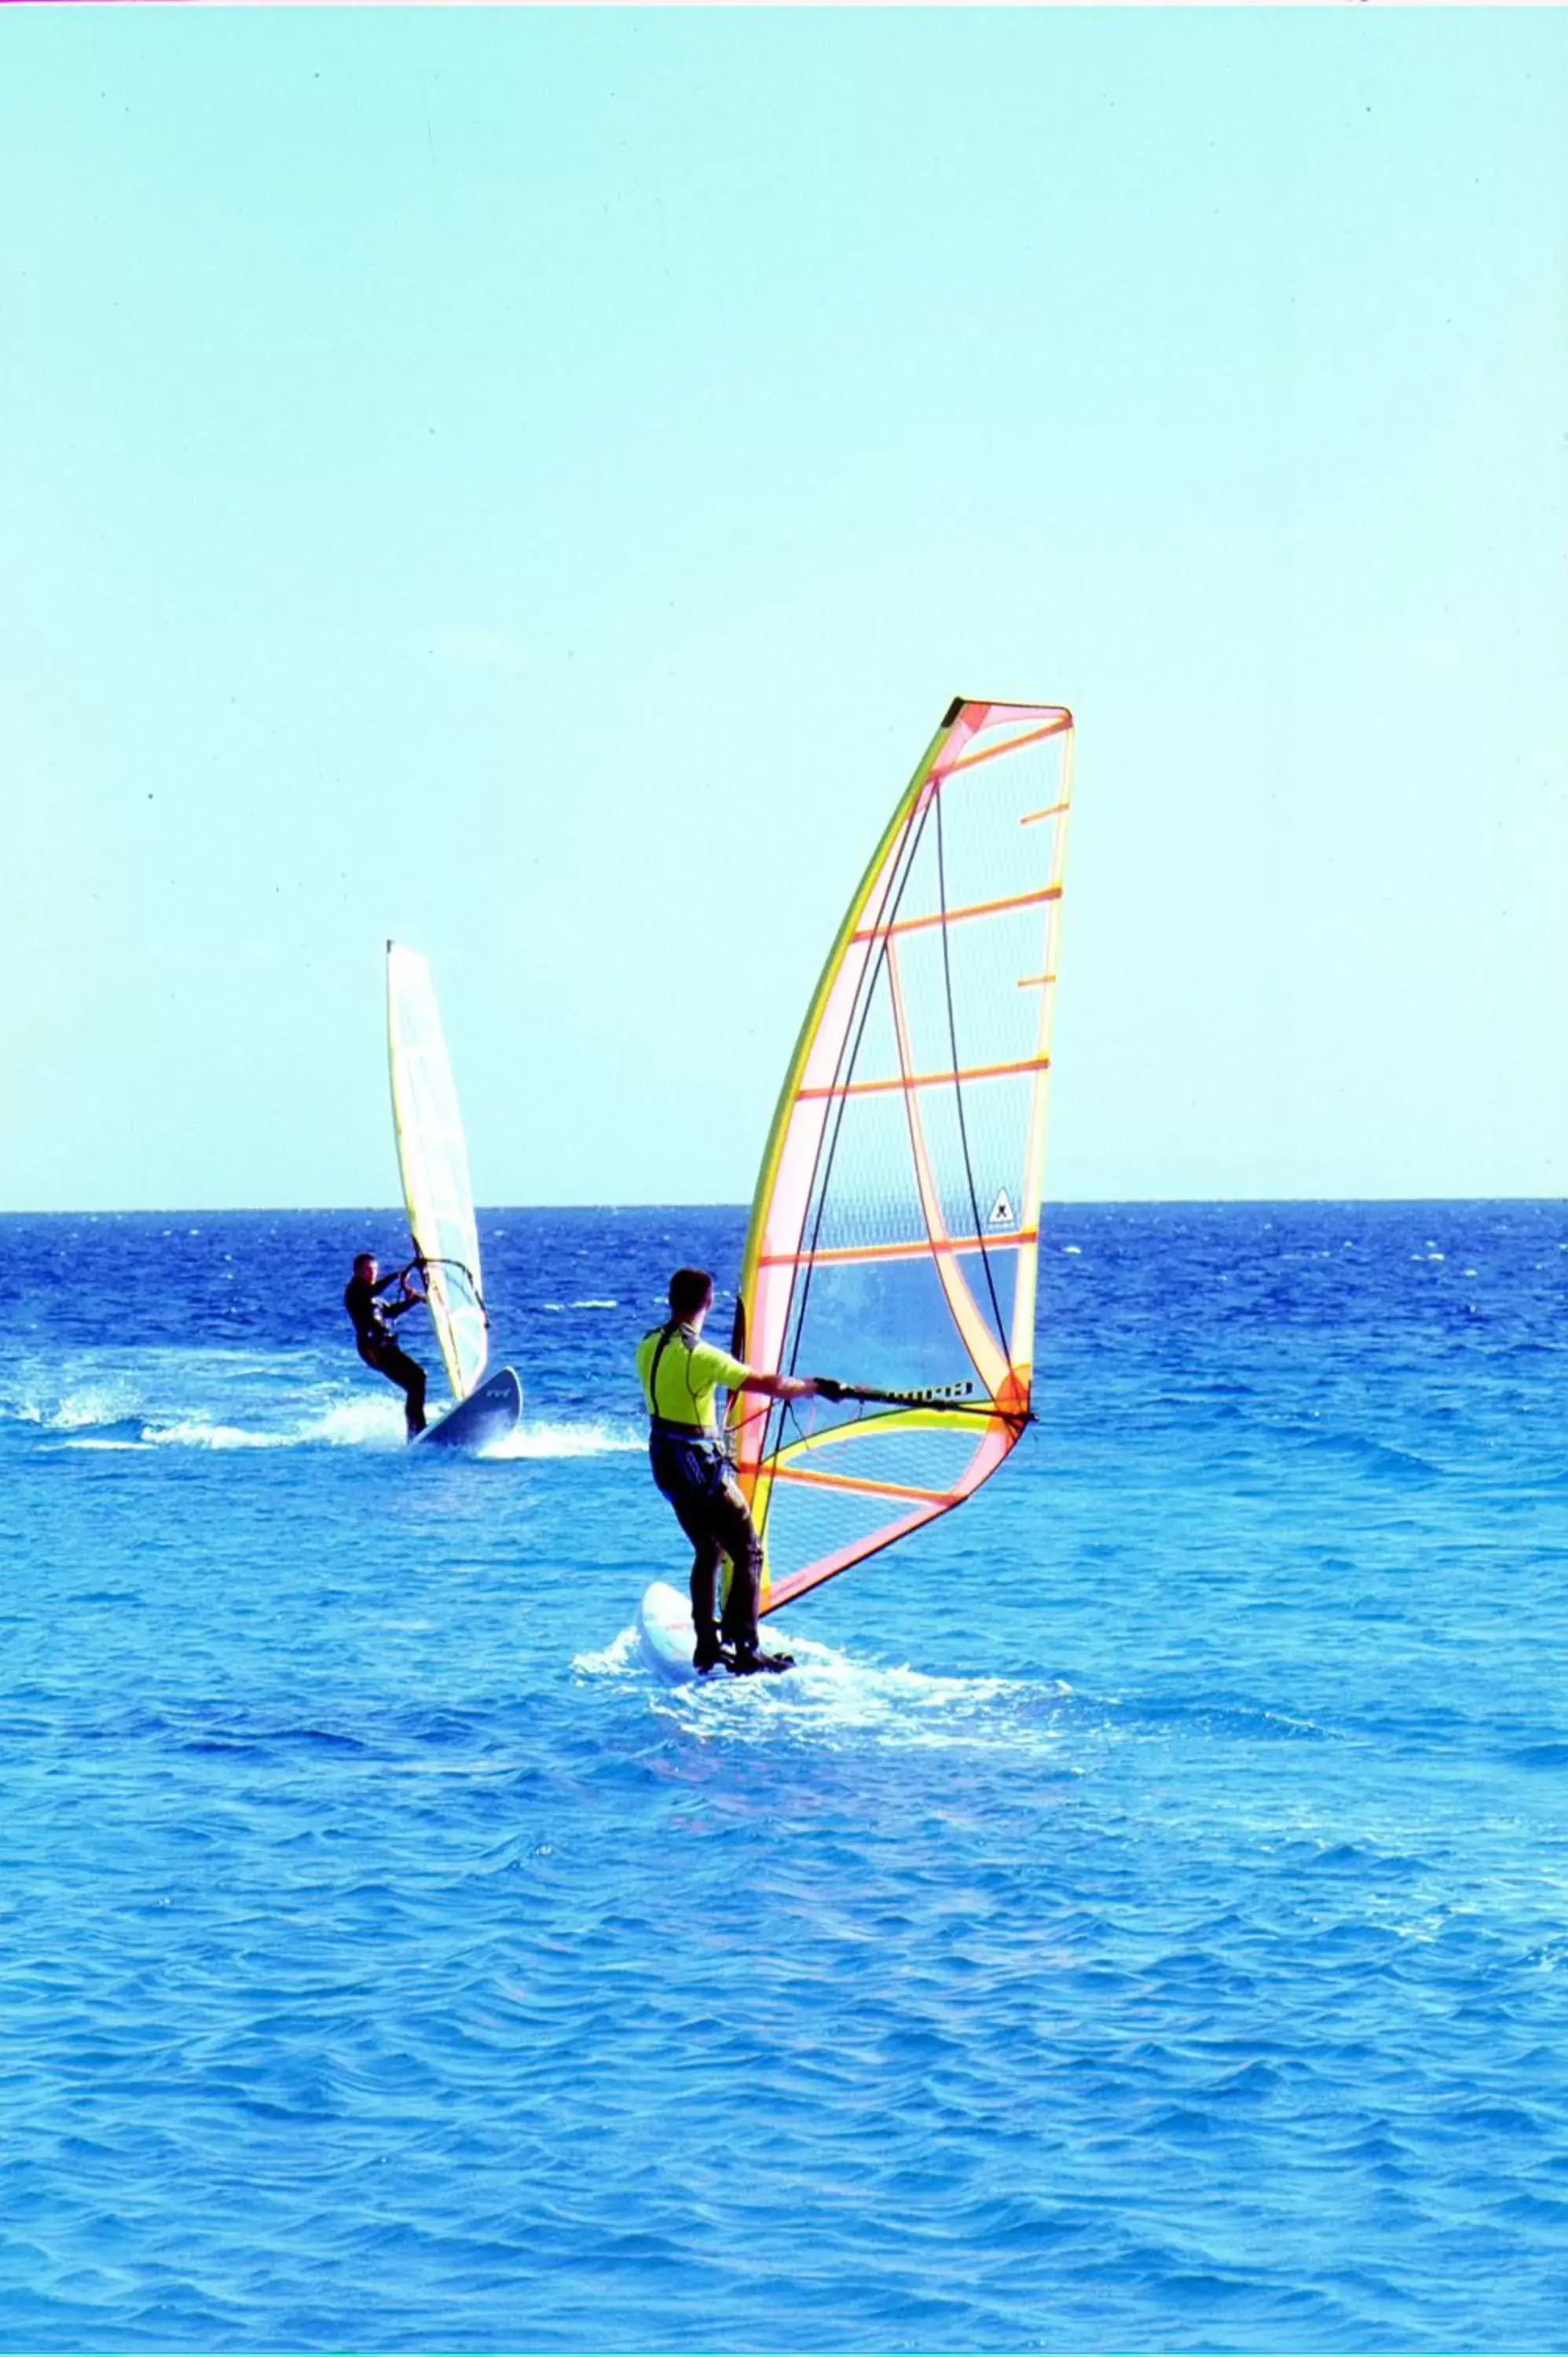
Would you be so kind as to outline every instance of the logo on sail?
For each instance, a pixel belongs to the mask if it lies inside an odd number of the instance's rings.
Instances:
[[[998,1191],[988,1219],[987,1225],[989,1229],[1011,1228],[1016,1225],[1016,1217],[1006,1189]]]

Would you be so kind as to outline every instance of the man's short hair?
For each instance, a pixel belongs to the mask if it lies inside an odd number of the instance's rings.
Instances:
[[[685,1320],[703,1308],[713,1293],[713,1278],[709,1273],[699,1268],[682,1267],[673,1273],[669,1288],[669,1300],[671,1312],[676,1318]]]
[[[356,1270],[364,1265],[373,1263],[376,1257],[374,1254],[368,1252],[360,1252],[354,1256],[353,1265]]]

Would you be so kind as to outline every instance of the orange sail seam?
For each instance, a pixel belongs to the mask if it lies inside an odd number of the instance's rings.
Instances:
[[[885,1496],[948,1506],[959,1502],[961,1493],[933,1491],[928,1488],[798,1469],[784,1462],[776,1462],[772,1469],[772,1480],[876,1496]]]
[[[822,1087],[804,1088],[798,1092],[798,1101],[845,1098],[908,1090],[954,1085],[961,1082],[979,1081],[1037,1071],[1048,1065],[1048,1058],[1034,1057],[1016,1060],[926,1074],[898,1076],[870,1081],[843,1082]]]
[[[1038,890],[986,902],[965,905],[856,931],[851,938],[857,942],[869,942],[988,916],[1060,899],[1062,888],[1059,882]]]
[[[959,758],[938,774],[943,779],[979,765],[1016,752],[1029,746],[1058,736],[1071,726],[1070,716],[1063,714],[1060,717],[1039,728],[1007,739],[1001,743]]]

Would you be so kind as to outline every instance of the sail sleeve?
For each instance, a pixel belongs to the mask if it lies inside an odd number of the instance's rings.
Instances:
[[[387,962],[389,1053],[394,1126],[407,1215],[415,1249],[426,1261],[425,1281],[432,1319],[453,1395],[460,1401],[472,1393],[486,1367],[489,1345],[480,1286],[479,1254],[466,1145],[449,1060],[427,960],[421,952],[389,942]]]
[[[949,711],[898,804],[840,928],[790,1061],[759,1174],[743,1266],[736,1346],[754,1370],[846,1378],[882,1399],[779,1403],[739,1393],[732,1400],[730,1441],[765,1549],[762,1609],[769,1611],[953,1509],[992,1475],[1015,1445],[1030,1414],[1039,1220],[1057,944],[1070,778],[1072,716],[1063,708],[958,701]]]

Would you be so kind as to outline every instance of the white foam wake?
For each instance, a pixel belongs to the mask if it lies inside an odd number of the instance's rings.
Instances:
[[[341,1403],[271,1430],[211,1420],[198,1411],[165,1424],[137,1418],[139,1437],[84,1436],[65,1439],[65,1448],[87,1450],[187,1448],[213,1451],[271,1450],[319,1447],[401,1449],[404,1444],[404,1426],[395,1403],[357,1399]],[[102,1423],[113,1419],[95,1416],[72,1421]],[[63,1417],[49,1420],[66,1429]]]
[[[356,1395],[334,1405],[302,1425],[296,1437],[301,1444],[396,1449],[406,1446],[406,1431],[400,1402],[391,1397]]]
[[[616,1676],[639,1668],[640,1659],[638,1631],[634,1625],[623,1631],[604,1649],[585,1651],[573,1657],[572,1667],[575,1672],[586,1676]]]
[[[487,1460],[568,1458],[633,1451],[645,1447],[644,1437],[630,1427],[595,1422],[581,1424],[539,1424],[524,1422],[505,1437],[481,1452]]]
[[[286,1448],[292,1444],[293,1436],[287,1433],[267,1433],[220,1424],[212,1424],[199,1416],[166,1426],[147,1426],[144,1430],[142,1445],[149,1447],[188,1447],[220,1450]]]
[[[770,1619],[763,1624],[763,1644],[793,1654],[796,1667],[787,1674],[697,1679],[670,1685],[648,1668],[635,1625],[621,1631],[606,1647],[575,1654],[571,1667],[582,1676],[619,1680],[650,1688],[650,1707],[689,1731],[742,1740],[806,1739],[814,1743],[852,1736],[906,1748],[973,1748],[1055,1752],[1061,1739],[1059,1706],[1071,1693],[1068,1686],[985,1675],[934,1675],[907,1665],[884,1666],[862,1662],[817,1641],[791,1633]]]
[[[34,1392],[6,1404],[8,1411],[19,1422],[35,1425],[46,1430],[67,1432],[110,1426],[134,1419],[141,1405],[140,1395],[127,1379],[113,1379],[101,1383],[91,1383],[48,1400]]]
[[[215,1420],[197,1412],[177,1416],[166,1424],[151,1420],[128,1401],[110,1402],[105,1395],[83,1395],[48,1414],[34,1410],[29,1420],[69,1436],[63,1446],[84,1449],[189,1448],[219,1452],[325,1447],[398,1451],[405,1445],[403,1419],[397,1401],[357,1396],[267,1429]],[[645,1444],[633,1428],[599,1422],[526,1424],[478,1453],[487,1460],[571,1458],[636,1451]],[[129,1426],[134,1434],[104,1434],[101,1427],[117,1423]]]

